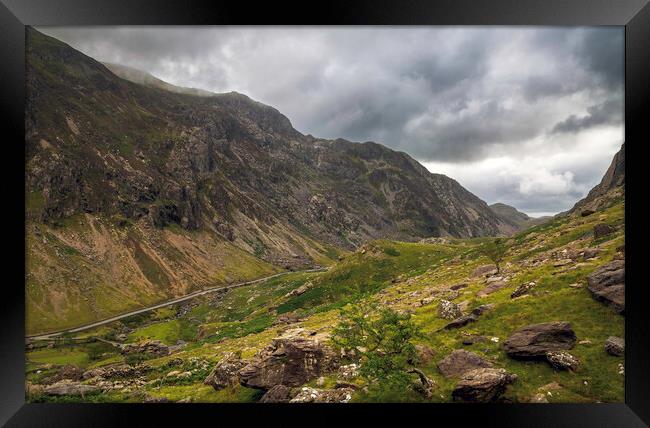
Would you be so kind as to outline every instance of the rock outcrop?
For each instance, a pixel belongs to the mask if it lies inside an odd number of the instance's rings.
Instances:
[[[625,310],[625,260],[615,260],[611,262],[603,265],[587,277],[588,287],[589,290],[595,298],[609,305],[617,312],[623,314]]]
[[[508,373],[505,369],[489,368],[480,368],[467,372],[456,385],[452,393],[452,397],[454,401],[474,402],[490,402],[495,401],[505,392],[508,385],[512,383],[517,379],[516,375]]]
[[[322,338],[301,336],[302,331],[292,331],[281,337],[274,339],[271,345],[262,351],[248,364],[239,371],[240,384],[247,387],[269,390],[278,384],[290,387],[300,386],[313,379],[317,378],[328,371],[335,370],[338,366],[338,358],[334,350],[323,343]]]
[[[509,356],[515,358],[538,358],[545,357],[547,352],[572,349],[576,342],[576,336],[570,324],[566,322],[549,322],[547,323],[535,324],[527,326],[516,331],[504,341],[503,347]]]
[[[474,353],[464,350],[454,350],[453,352],[439,362],[438,362],[437,366],[439,370],[445,377],[449,378],[458,377],[472,370],[480,368],[488,368],[493,366],[493,364],[485,360]]]
[[[86,394],[98,391],[101,389],[98,386],[82,384],[82,383],[69,380],[62,380],[62,381],[46,386],[43,390],[44,393],[48,395],[63,396],[61,395],[79,396],[83,396]]]
[[[204,381],[204,384],[212,386],[217,391],[227,387],[231,387],[237,385],[239,382],[239,371],[249,363],[241,359],[241,351],[226,354],[217,364]]]

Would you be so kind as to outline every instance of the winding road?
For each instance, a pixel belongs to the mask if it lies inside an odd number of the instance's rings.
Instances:
[[[299,271],[293,271],[283,272],[269,276],[253,280],[221,287],[213,287],[197,291],[184,296],[148,307],[139,309],[99,321],[89,324],[72,328],[49,333],[26,336],[28,340],[44,340],[51,339],[66,333],[74,333],[86,330],[106,324],[135,315],[182,302],[200,296],[222,290],[228,290],[254,284],[292,273],[300,273],[324,271],[328,269],[320,267]]]

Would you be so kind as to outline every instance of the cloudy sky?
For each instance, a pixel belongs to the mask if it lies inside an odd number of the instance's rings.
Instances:
[[[489,203],[505,202],[533,216],[551,214],[566,210],[598,182],[623,141],[624,39],[623,27],[564,28],[560,27],[189,27],[50,27],[38,29],[67,43],[96,59],[136,67],[170,83],[218,92],[238,91],[281,110],[299,131],[319,137],[379,142],[412,155],[431,171],[446,174]]]

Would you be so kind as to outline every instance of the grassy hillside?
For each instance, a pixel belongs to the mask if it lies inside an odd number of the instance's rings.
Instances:
[[[624,400],[624,358],[608,355],[602,347],[607,336],[624,336],[624,318],[593,298],[586,288],[586,276],[599,266],[611,260],[624,242],[624,202],[620,200],[612,206],[587,217],[567,216],[536,226],[510,238],[507,242],[510,248],[503,265],[502,273],[507,286],[482,298],[478,293],[486,287],[483,277],[471,275],[477,267],[489,263],[480,250],[482,245],[491,238],[471,239],[440,239],[435,243],[408,243],[382,240],[372,242],[345,257],[325,272],[291,274],[217,295],[203,296],[183,305],[145,314],[81,334],[83,338],[98,337],[113,340],[118,333],[127,333],[127,343],[156,338],[169,345],[177,345],[170,356],[146,360],[153,369],[146,374],[146,383],[78,397],[51,397],[43,394],[36,384],[55,374],[67,363],[86,369],[120,362],[135,363],[109,345],[95,342],[76,343],[70,338],[58,341],[54,348],[37,348],[27,351],[29,401],[117,401],[138,402],[148,399],[190,400],[198,402],[257,401],[262,394],[258,391],[238,386],[217,391],[202,383],[208,372],[227,352],[240,350],[244,359],[250,358],[288,328],[301,327],[311,331],[327,332],[337,323],[339,308],[349,303],[367,299],[397,310],[410,312],[425,335],[416,342],[434,349],[434,358],[418,367],[437,384],[430,401],[449,402],[454,382],[442,377],[435,364],[456,349],[470,350],[494,364],[518,375],[518,380],[508,388],[504,396],[505,401],[526,402],[541,392],[549,402],[620,402]],[[513,360],[502,349],[503,342],[514,330],[529,324],[549,321],[569,321],[576,333],[578,341],[571,353],[582,362],[577,372],[557,371],[545,362]],[[440,330],[448,321],[438,317],[438,301],[447,299],[461,305],[466,313],[481,305],[492,304],[494,308],[464,327],[452,330]],[[401,400],[420,401],[422,397],[409,390],[387,398],[361,389],[354,394],[353,401]],[[595,241],[592,230],[598,222],[613,225],[615,232]],[[568,262],[569,255],[594,247],[601,250],[597,257],[584,261],[579,256]],[[522,283],[536,282],[530,294],[513,299],[510,294]],[[337,374],[326,374],[320,385],[333,387]],[[175,370],[191,372],[185,379],[166,375]],[[466,346],[462,340],[480,335],[485,339]],[[466,282],[468,286],[451,293],[449,286]],[[295,321],[286,325],[287,316]]]

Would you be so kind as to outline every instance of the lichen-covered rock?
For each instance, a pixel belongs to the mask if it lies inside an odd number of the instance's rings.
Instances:
[[[302,387],[298,393],[288,402],[293,403],[348,403],[352,398],[354,390],[350,388],[328,389],[318,389],[307,387]]]
[[[243,386],[268,390],[277,385],[294,386],[299,386],[320,376],[324,373],[338,368],[339,362],[338,355],[331,348],[324,344],[323,337],[311,336],[304,337],[302,328],[288,333],[273,340],[271,345],[262,351],[248,364],[239,371],[240,382]]]
[[[227,387],[232,387],[239,383],[239,371],[248,364],[246,361],[241,360],[241,351],[227,353],[217,364],[204,381],[204,384],[212,386],[217,391]]]
[[[507,386],[517,379],[516,375],[508,373],[505,369],[489,368],[480,368],[468,372],[464,374],[456,385],[452,393],[452,397],[454,401],[476,402],[489,402],[496,401],[506,390]]]
[[[483,265],[478,267],[472,272],[471,277],[479,277],[483,276],[483,277],[498,273],[495,265]]]
[[[516,298],[527,294],[531,292],[534,287],[535,287],[536,283],[531,281],[531,282],[526,283],[522,284],[511,294],[511,298]]]
[[[509,356],[515,358],[530,358],[545,357],[547,352],[571,349],[575,345],[576,339],[576,335],[569,323],[560,321],[529,325],[516,331],[504,341],[503,347]]]
[[[573,355],[566,351],[550,351],[546,353],[546,358],[549,363],[556,369],[561,370],[569,370],[574,371],[579,367],[580,361]]]
[[[438,316],[443,319],[452,320],[462,316],[462,312],[459,306],[455,303],[451,302],[447,300],[441,300],[438,307]]]
[[[625,351],[625,341],[623,338],[612,336],[607,338],[605,345],[605,351],[609,354],[615,356],[623,356]]]

